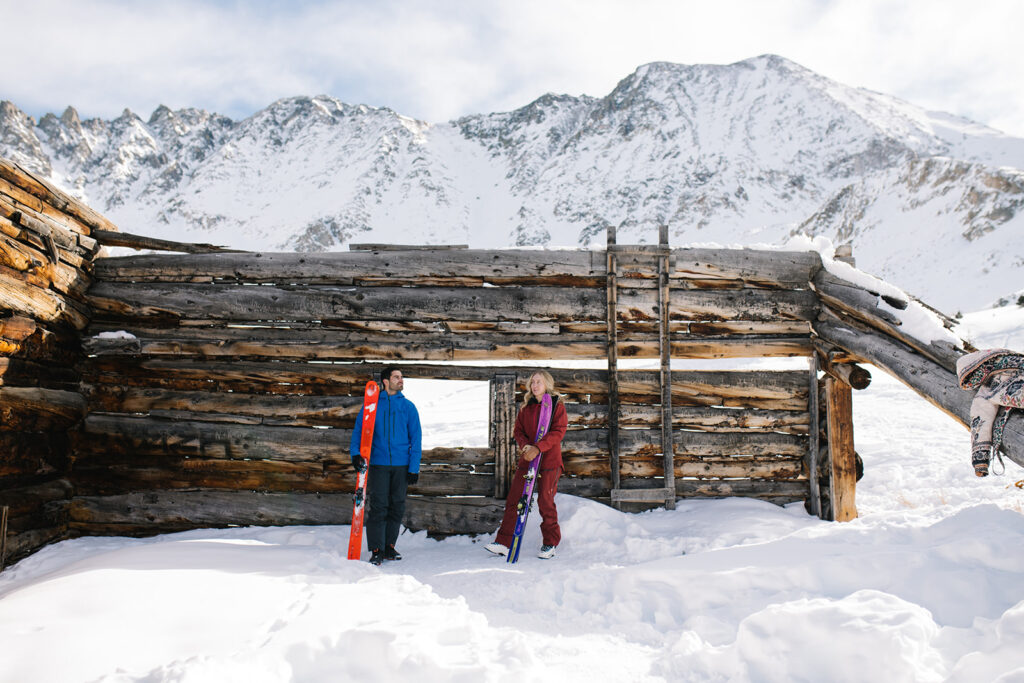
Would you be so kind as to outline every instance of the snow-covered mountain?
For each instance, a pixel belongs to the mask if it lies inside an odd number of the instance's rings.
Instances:
[[[669,224],[672,243],[781,244],[797,231],[853,245],[859,266],[952,313],[978,309],[1004,297],[1015,301],[1024,282],[1024,140],[945,114],[926,111],[892,97],[836,83],[783,58],[768,55],[725,66],[655,63],[642,66],[603,98],[546,95],[516,111],[468,116],[439,125],[413,120],[388,109],[346,104],[327,96],[284,98],[241,122],[199,110],[158,108],[146,122],[128,110],[115,120],[80,120],[74,109],[34,121],[9,102],[0,103],[0,154],[44,175],[96,207],[127,232],[266,250],[339,250],[351,242],[466,243],[473,247],[603,245],[607,224],[619,226],[619,242],[652,242],[661,223]]]

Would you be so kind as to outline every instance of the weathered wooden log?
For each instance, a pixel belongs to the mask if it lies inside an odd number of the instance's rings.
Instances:
[[[186,392],[152,388],[143,388],[112,385],[96,385],[88,387],[88,397],[91,410],[99,412],[166,414],[174,413],[185,419],[212,419],[216,416],[253,420],[258,424],[272,425],[352,427],[362,404],[362,398],[355,396],[315,396],[293,395],[289,396],[218,392]]]
[[[46,481],[30,485],[5,488],[0,491],[0,506],[5,506],[9,508],[9,518],[12,519],[29,515],[40,509],[48,503],[64,501],[70,498],[73,492],[73,485],[66,479],[51,479]]]
[[[118,318],[177,318],[200,317],[224,321],[293,320],[299,321],[347,319],[431,321],[543,321],[604,320],[604,292],[588,288],[560,288],[554,297],[550,288],[521,286],[469,288],[421,287],[345,287],[300,285],[279,286],[273,285],[252,286],[225,284],[114,283],[99,281],[90,290],[90,302],[100,315]],[[810,290],[741,290],[705,291],[672,289],[671,317],[678,320],[811,320],[817,313],[817,297]],[[648,290],[621,291],[618,312],[621,320],[655,320],[657,303],[656,294]]]
[[[78,329],[84,329],[88,322],[88,309],[73,298],[50,289],[51,280],[41,275],[17,271],[5,266],[0,265],[0,298],[8,310],[49,323],[66,323]]]
[[[66,430],[84,417],[86,409],[85,399],[80,393],[34,387],[12,387],[0,386],[0,431],[37,431]]]
[[[418,333],[369,336],[353,334],[331,335],[300,331],[291,335],[292,341],[274,342],[267,340],[246,341],[174,339],[167,335],[160,339],[138,338],[132,340],[95,338],[85,339],[87,352],[93,355],[136,354],[155,356],[226,358],[230,359],[335,360],[349,361],[372,360],[443,361],[600,359],[606,352],[605,342],[591,335],[513,335],[500,333],[465,335]],[[809,337],[786,337],[776,338],[736,336],[722,339],[676,339],[671,341],[673,357],[712,359],[758,357],[784,357],[808,355],[812,349]],[[657,340],[622,343],[622,355],[631,358],[654,358],[658,352]],[[219,328],[211,328],[210,333],[188,336],[217,337]],[[303,336],[323,338],[315,341],[302,340]],[[255,332],[245,331],[246,336],[259,337]],[[127,326],[134,334],[137,330],[132,326]]]
[[[830,376],[850,386],[854,389],[861,390],[865,389],[870,385],[871,379],[870,372],[860,366],[853,363],[834,363],[827,355],[821,359],[820,366],[821,370]]]
[[[16,358],[0,357],[0,386],[18,386],[41,387],[74,391],[78,390],[79,380],[79,374],[73,369],[59,364],[55,365]]]
[[[720,433],[674,431],[672,435],[676,456],[787,456],[802,457],[807,451],[807,438],[789,434],[724,432]],[[661,441],[660,430],[646,429],[624,429],[619,431],[619,450],[622,457],[638,455],[654,456],[661,454]],[[569,430],[563,440],[563,452],[566,456],[606,454],[607,434],[603,429]]]
[[[316,393],[316,386],[329,387],[333,394],[361,395],[361,387],[369,377],[377,375],[386,366],[382,363],[335,364],[298,363],[225,363],[148,359],[124,361],[96,357],[83,367],[84,376],[90,383],[174,388],[176,382],[200,381],[207,390],[241,390],[241,386],[263,386],[269,394],[275,384],[284,384],[293,394],[300,385],[303,393]],[[673,403],[679,405],[720,405],[785,410],[806,410],[807,388],[805,373],[790,371],[686,371],[672,372]],[[403,374],[409,378],[489,381],[496,373],[516,373],[516,387],[522,387],[536,367],[495,367],[416,363],[402,365]],[[551,369],[558,390],[571,396],[602,395],[607,393],[607,370]],[[620,374],[620,389],[630,402],[652,403],[659,395],[656,370],[622,370]]]
[[[709,406],[674,406],[672,410],[672,421],[673,429],[722,432],[741,431],[768,431],[798,434],[808,434],[809,415],[807,411],[787,410],[728,409]],[[567,403],[566,406],[570,427],[602,427],[607,426],[607,405]],[[619,422],[623,427],[654,427],[660,424],[661,414],[656,406],[620,405]]]
[[[605,323],[582,322],[490,321],[450,321],[342,320],[233,323],[193,318],[179,320],[109,321],[98,318],[91,323],[88,333],[94,335],[107,331],[129,330],[138,337],[146,339],[198,342],[213,341],[315,342],[341,339],[385,341],[397,334],[414,340],[432,337],[447,337],[461,341],[477,339],[521,339],[523,344],[552,335],[583,339],[604,339],[607,333]],[[699,338],[708,338],[719,341],[735,337],[755,339],[804,338],[810,334],[810,324],[806,322],[768,322],[746,321],[720,322],[682,322],[670,322],[670,337],[677,341]],[[619,322],[618,335],[623,342],[653,343],[658,339],[659,332],[655,324],[645,321]]]
[[[70,528],[81,531],[94,524],[137,526],[142,529],[166,528],[171,527],[177,530],[215,526],[242,525],[294,525],[351,524],[351,493],[319,494],[288,494],[242,491],[178,491],[154,490],[109,496],[83,496],[72,499],[69,510]]]
[[[352,492],[356,480],[350,469],[347,474],[324,471],[313,463],[297,463],[263,460],[184,459],[168,456],[134,456],[128,458],[105,454],[92,456],[86,461],[76,465],[74,474],[76,490],[83,495],[113,495],[131,491],[158,489],[190,490],[195,489],[240,490],[319,493]],[[493,490],[493,471],[480,473],[430,467],[424,469],[417,484],[409,492],[423,495],[486,496]]]
[[[96,276],[105,280],[142,281],[190,281],[194,277],[261,282],[314,282],[328,284],[351,284],[355,279],[372,273],[385,278],[442,278],[479,277],[492,284],[539,284],[546,281],[554,284],[602,286],[605,280],[606,256],[603,251],[537,250],[437,250],[417,250],[413,259],[399,252],[345,252],[317,254],[283,253],[168,255],[145,255],[100,259],[96,263]],[[804,288],[821,266],[818,253],[715,249],[675,249],[673,253],[674,270],[670,274],[673,279],[732,282],[742,286],[776,288]],[[619,259],[628,267],[630,257],[623,255]]]
[[[813,354],[809,357],[808,390],[809,399],[808,410],[809,425],[808,434],[808,450],[805,460],[805,468],[807,472],[809,484],[809,494],[806,502],[807,510],[813,515],[823,519],[820,483],[819,461],[820,457],[820,431],[821,419],[819,405],[820,385],[818,375],[818,356]]]
[[[367,360],[463,361],[467,360],[589,358],[599,357],[603,352],[603,343],[590,335],[510,335],[501,333],[465,335],[449,335],[442,333],[393,333],[389,335],[371,335],[343,332],[313,332],[301,330],[289,335],[287,342],[260,338],[257,332],[246,330],[243,335],[229,329],[224,336],[250,336],[253,340],[211,340],[219,336],[217,328],[212,328],[208,334],[196,334],[194,329],[181,337],[204,337],[208,339],[139,338],[129,341],[118,339],[88,338],[85,342],[87,352],[94,355],[107,355],[128,353],[154,356],[223,358],[229,359],[336,360],[352,361]]]
[[[666,223],[659,226],[661,252],[658,261],[659,284],[658,289],[658,308],[660,369],[659,373],[661,417],[660,424],[660,446],[662,454],[662,473],[665,489],[673,490],[675,475],[672,419],[671,360],[672,351],[669,336],[669,316],[665,313],[671,310],[669,284],[669,264],[668,229]],[[675,495],[666,495],[665,502],[666,509],[675,510]]]
[[[188,282],[196,276],[229,281],[306,283],[352,285],[360,278],[373,277],[408,281],[474,277],[490,284],[590,284],[599,276],[603,281],[603,268],[593,268],[594,259],[604,260],[603,253],[586,251],[486,250],[419,250],[412,259],[400,253],[346,252],[306,254],[302,253],[269,253],[201,255],[145,255],[100,259],[96,263],[98,277],[108,281],[147,281]]]
[[[794,456],[745,456],[712,455],[703,457],[687,456],[676,456],[673,465],[674,477],[706,478],[791,479],[806,477],[806,471],[802,458]],[[611,460],[606,454],[590,455],[566,454],[563,458],[566,475],[585,477],[611,477]],[[623,480],[637,477],[650,479],[663,477],[664,464],[660,455],[646,456],[624,455],[620,459],[620,473]]]
[[[515,374],[497,374],[489,383],[489,446],[493,449],[495,457],[495,475],[493,496],[502,499],[508,495],[508,491],[516,465],[517,455],[517,446],[513,435],[517,408],[515,404]]]
[[[6,561],[7,547],[8,525],[9,507],[5,505],[0,506],[0,572],[5,567]]]
[[[38,484],[0,489],[0,509],[6,512],[6,527],[0,538],[0,543],[4,548],[0,553],[0,569],[4,564],[16,561],[45,545],[65,537],[67,532],[67,508],[72,489],[68,480],[52,479]]]
[[[782,505],[787,503],[806,499],[808,488],[807,480],[733,479],[716,480],[712,479],[683,479],[677,478],[675,484],[677,498],[701,498],[752,497]],[[563,477],[559,482],[559,491],[593,499],[607,499],[611,496],[608,479],[575,477]],[[662,479],[623,478],[622,489],[653,489],[662,488]]]
[[[351,524],[351,493],[314,494],[200,491],[161,491],[157,490],[103,497],[76,497],[69,506],[70,529],[80,534],[149,535],[158,532],[236,525],[332,525]],[[405,525],[412,530],[427,529],[435,533],[471,534],[492,531],[500,520],[504,502],[489,498],[428,498],[411,495],[407,500]]]
[[[811,290],[772,290],[750,289],[728,290],[693,290],[681,287],[671,287],[669,312],[671,320],[706,321],[776,321],[780,320],[809,321],[817,315],[818,303],[816,295]],[[658,319],[657,292],[644,289],[628,289],[620,286],[617,309],[620,320],[636,320],[653,321]]]
[[[67,474],[70,467],[71,449],[67,432],[49,432],[41,433],[0,431],[0,488],[23,486]]]
[[[204,460],[255,460],[285,463],[316,463],[316,468],[302,471],[320,472],[332,470],[350,472],[349,446],[351,429],[311,429],[287,426],[248,425],[219,422],[182,422],[137,416],[92,413],[85,419],[81,434],[76,435],[79,463],[93,461],[104,454],[133,457],[144,455],[198,458],[193,467],[208,468]],[[492,449],[467,448],[436,448],[423,451],[422,463],[461,463],[473,470],[486,463],[493,463]]]
[[[43,264],[49,263],[54,265],[58,264],[77,269],[86,273],[91,273],[91,255],[86,247],[70,250],[59,248],[52,238],[47,239],[36,233],[0,215],[0,233],[6,238],[14,240],[21,248],[32,251],[33,257]],[[92,239],[83,235],[77,235],[77,240],[88,244]]]
[[[833,520],[843,522],[855,519],[857,515],[855,496],[856,482],[856,473],[853,431],[852,393],[849,385],[830,377],[826,381],[827,414],[830,473],[830,497]]]
[[[196,467],[206,467],[202,460],[265,460],[283,463],[319,463],[321,467],[348,463],[348,429],[313,430],[294,427],[272,427],[215,422],[197,422],[181,423],[150,418],[92,414],[86,418],[77,446],[80,463],[92,462],[103,454],[135,457],[144,455],[200,458]],[[795,435],[770,433],[716,433],[675,431],[673,437],[677,453],[681,456],[749,455],[754,456],[803,456],[807,448],[806,439]],[[591,429],[582,431],[569,431],[563,443],[563,451],[568,455],[605,454],[607,435],[604,430]],[[619,443],[622,455],[655,455],[661,452],[659,431],[651,430],[621,430]]]
[[[19,533],[9,530],[6,540],[6,556],[5,561],[8,566],[48,545],[63,540],[67,537],[67,524],[61,524],[45,528],[35,528]]]
[[[232,248],[201,243],[186,243],[149,237],[120,231],[102,230],[92,230],[92,237],[105,246],[113,246],[140,249],[192,253],[246,253]]]
[[[14,315],[0,319],[0,356],[15,356],[22,359],[50,361],[68,365],[73,364],[80,354],[80,346],[78,336],[67,327],[57,326],[48,326],[27,316]]]
[[[18,272],[31,276],[31,282],[41,286],[47,286],[61,293],[84,301],[85,293],[93,280],[80,266],[68,263],[64,258],[52,259],[32,245],[17,241],[5,236],[0,239],[0,264]]]
[[[349,243],[349,251],[421,251],[428,250],[432,251],[437,250],[463,250],[468,249],[468,245],[464,244],[442,244],[438,245],[420,244],[396,244],[374,243]]]
[[[132,318],[159,317],[183,318],[197,316],[218,320],[242,321],[273,320],[377,319],[423,321],[476,321],[515,320],[524,321],[600,319],[600,292],[587,289],[562,290],[565,294],[554,299],[548,289],[539,287],[503,287],[474,289],[377,287],[361,288],[299,286],[265,286],[97,282],[90,291],[90,303],[103,315]]]
[[[45,217],[46,221],[53,224],[58,224],[73,232],[82,231],[83,236],[87,234],[89,228],[73,217],[52,206],[47,202],[40,199],[8,182],[0,175],[0,199],[3,205],[0,210],[4,216],[10,218],[13,212],[24,211],[36,217]]]
[[[831,320],[817,321],[814,326],[818,335],[825,341],[846,350],[857,357],[882,369],[898,379],[934,405],[942,410],[966,427],[970,420],[970,406],[975,394],[960,389],[955,374],[941,365],[923,357],[913,349],[896,340],[877,333],[873,333]],[[1016,411],[1011,416],[1004,431],[1004,451],[1007,457],[1024,468],[1024,417]],[[969,451],[965,445],[965,463],[970,464]]]
[[[45,205],[43,211],[36,211],[29,207],[4,197],[0,187],[0,216],[23,228],[36,234],[45,243],[53,261],[60,257],[56,252],[57,247],[65,251],[82,256],[91,256],[92,251],[84,247],[78,240],[83,239],[86,244],[92,244],[94,239],[67,227],[51,212],[47,213]]]
[[[312,429],[284,426],[242,425],[226,423],[165,421],[151,418],[116,415],[90,414],[84,421],[82,429],[86,437],[102,438],[98,443],[112,453],[165,454],[217,459],[261,459],[285,462],[343,462],[348,460],[350,429]]]
[[[618,254],[615,248],[617,239],[616,228],[613,224],[608,224],[606,236],[606,276],[605,289],[606,314],[605,312],[607,378],[608,386],[606,402],[608,407],[607,420],[607,449],[609,457],[611,489],[618,490],[620,481],[619,422],[619,409],[621,405],[618,382],[618,358],[619,352],[618,329],[619,325],[618,306]]]
[[[0,264],[20,272],[33,271],[41,267],[48,261],[44,258],[40,258],[40,252],[7,235],[7,231],[3,231],[3,236],[0,240]],[[0,218],[0,226],[7,222]]]
[[[0,178],[14,185],[65,215],[86,226],[90,229],[117,230],[116,226],[97,212],[54,187],[46,181],[37,177],[16,164],[4,158],[0,158]]]
[[[945,343],[932,340],[921,340],[903,330],[901,322],[898,317],[884,308],[883,304],[898,310],[907,308],[910,303],[863,289],[822,269],[815,277],[814,286],[823,303],[841,314],[846,314],[892,338],[897,339],[951,372],[955,372],[956,359],[964,352],[962,345],[958,348]]]

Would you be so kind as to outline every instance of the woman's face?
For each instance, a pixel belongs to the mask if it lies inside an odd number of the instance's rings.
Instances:
[[[535,374],[531,377],[529,385],[531,392],[538,400],[542,397],[546,390],[546,389],[543,377],[539,374]]]

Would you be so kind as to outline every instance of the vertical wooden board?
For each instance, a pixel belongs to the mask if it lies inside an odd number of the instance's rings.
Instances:
[[[808,453],[806,461],[810,488],[809,500],[809,512],[822,519],[822,508],[818,466],[819,454],[818,442],[819,422],[818,401],[819,391],[817,354],[812,354],[809,358],[809,403],[808,410],[810,423],[808,431],[809,437]]]
[[[495,456],[494,497],[502,499],[507,496],[516,461],[516,451],[513,433],[516,415],[515,410],[515,388],[516,374],[499,374],[494,376],[490,382],[490,447],[494,449]]]
[[[9,506],[4,505],[0,510],[0,570],[4,569],[6,557],[6,546]]]
[[[608,441],[607,446],[611,464],[611,486],[613,490],[620,488],[620,476],[618,443],[620,406],[619,401],[618,369],[617,308],[617,256],[612,248],[616,243],[616,226],[607,225],[606,270],[607,381],[608,391]]]
[[[660,228],[660,240],[662,251],[658,258],[659,268],[659,303],[658,307],[659,325],[659,346],[661,366],[660,371],[661,397],[661,437],[664,462],[663,470],[666,490],[670,492],[666,497],[665,505],[667,509],[675,509],[674,452],[672,424],[671,354],[669,335],[669,314],[670,308],[669,279],[669,253],[667,226],[663,224]]]
[[[834,521],[849,521],[857,517],[855,498],[856,476],[852,413],[852,390],[850,386],[829,377],[826,381],[827,403],[828,438],[830,454],[832,486],[832,508]]]

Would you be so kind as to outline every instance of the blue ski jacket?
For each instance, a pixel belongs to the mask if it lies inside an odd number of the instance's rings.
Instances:
[[[413,403],[406,399],[400,391],[391,397],[386,391],[381,391],[378,402],[371,449],[370,465],[400,466],[407,467],[409,472],[418,473],[420,468],[421,454],[421,427],[418,413]],[[363,413],[362,408],[358,415],[350,444],[350,455],[360,455]]]

